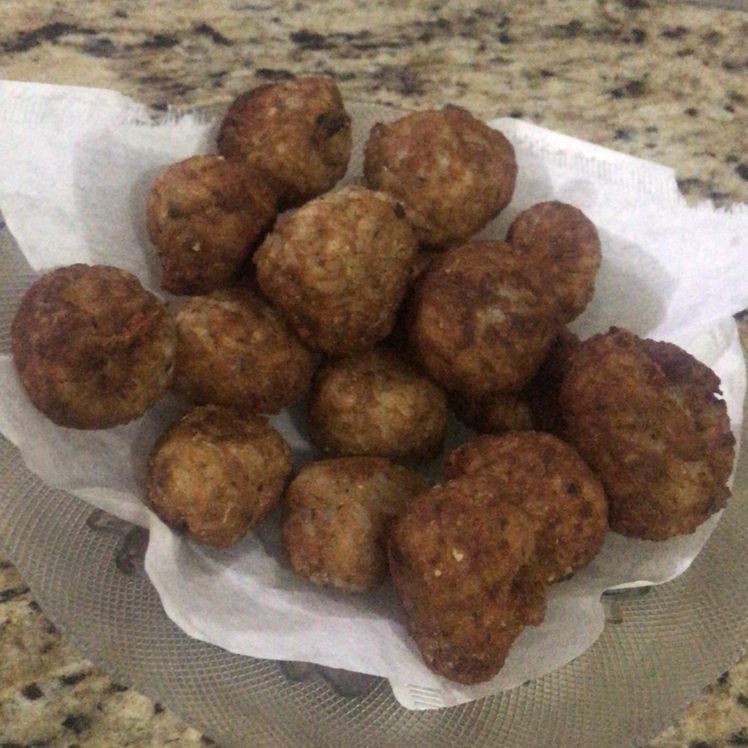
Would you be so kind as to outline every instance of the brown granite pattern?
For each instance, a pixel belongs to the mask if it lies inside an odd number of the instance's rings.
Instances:
[[[316,4],[308,0],[215,0],[210,3],[176,3],[165,0],[124,0],[65,3],[60,0],[5,0],[0,6],[0,69],[5,78],[111,87],[161,109],[225,103],[247,87],[301,73],[335,74],[346,98],[420,108],[454,101],[482,117],[513,116],[675,167],[682,191],[694,200],[710,198],[720,204],[748,201],[748,14],[644,0],[590,0],[489,4],[477,0],[416,2],[352,0]],[[160,706],[105,677],[75,651],[45,618],[16,571],[0,557],[0,746],[197,746],[211,743]],[[748,657],[712,685],[650,748],[709,748],[748,744]]]

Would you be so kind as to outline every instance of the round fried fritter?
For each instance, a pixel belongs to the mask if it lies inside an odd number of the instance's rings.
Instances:
[[[524,389],[522,395],[531,412],[531,417],[535,430],[548,432],[563,438],[565,429],[559,400],[561,385],[570,365],[573,352],[579,344],[579,338],[564,326],[550,348],[546,357],[535,375]]]
[[[147,483],[147,499],[156,514],[169,526],[184,533],[196,542],[217,548],[226,548],[236,543],[258,524],[279,499],[291,470],[291,451],[281,436],[260,416],[242,416],[233,410],[216,406],[196,407],[165,432],[156,444],[149,461]]]
[[[227,285],[239,274],[254,248],[275,219],[276,211],[275,196],[263,179],[235,164],[213,155],[198,155],[170,166],[157,177],[147,197],[147,225],[151,240],[158,249],[162,270],[161,287],[174,294],[203,294]]]
[[[415,354],[432,378],[447,389],[460,392],[475,398],[494,392],[518,391],[532,377],[543,359],[557,332],[553,303],[543,294],[537,278],[510,246],[500,241],[476,241],[447,251],[434,262],[418,284],[409,306],[409,338]]]
[[[447,420],[446,397],[441,389],[390,350],[381,348],[372,351],[328,363],[316,375],[309,405],[310,435],[315,444],[324,451],[342,455],[374,455],[396,458],[422,458],[434,455],[443,443]]]
[[[367,457],[350,457],[324,460],[306,465],[288,487],[285,496],[285,513],[282,529],[283,542],[293,571],[319,585],[331,587],[348,592],[362,592],[374,589],[384,581],[387,573],[386,546],[388,530],[392,520],[413,496],[429,488],[427,482],[414,472],[381,458]]]
[[[305,348],[274,309],[247,288],[236,287],[215,292],[208,296],[193,297],[180,310],[176,317],[178,342],[174,385],[185,398],[196,404],[210,403],[235,407],[245,412],[274,413],[300,399],[309,388],[315,365],[314,355]]]
[[[298,205],[331,189],[345,174],[350,156],[352,141],[350,117],[344,108],[339,91],[333,79],[318,77],[304,77],[257,87],[239,96],[230,106],[221,126],[217,141],[218,151],[223,155],[265,175],[276,189],[283,208]]]
[[[455,393],[450,397],[450,404],[457,417],[467,426],[480,433],[500,433],[510,431],[521,431],[533,429],[533,420],[529,405],[523,393],[494,393],[475,398]]]
[[[537,204],[519,214],[510,226],[507,241],[525,256],[527,262],[542,268],[547,275],[549,286],[557,299],[560,316],[564,322],[569,322],[579,316],[592,298],[596,276],[601,263],[601,246],[596,228],[583,212],[573,206],[557,201],[552,201]]]
[[[675,535],[691,533],[713,513],[724,506],[731,493],[726,484],[731,472],[734,455],[734,441],[724,400],[719,399],[719,380],[715,373],[675,345],[641,339],[624,329],[612,328],[608,333],[585,340],[572,355],[570,367],[561,387],[560,400],[568,439],[602,479],[608,497],[610,528],[624,535],[660,541]]]
[[[137,418],[162,397],[172,380],[176,345],[174,326],[160,300],[144,289],[133,274],[114,267],[78,264],[58,269],[40,277],[26,292],[14,317],[11,333],[13,358],[21,381],[32,403],[56,424],[80,429],[108,428]]]
[[[263,292],[288,320],[299,336],[310,347],[334,355],[344,355],[369,349],[392,330],[398,306],[404,295],[416,250],[415,238],[398,203],[388,196],[359,187],[348,187],[313,200],[292,214],[281,219],[254,256],[258,282]]]
[[[437,111],[425,111],[409,114],[390,124],[377,123],[372,129],[365,147],[364,173],[368,187],[387,192],[403,202],[420,243],[431,249],[442,249],[465,241],[482,228],[508,204],[513,194],[517,171],[513,146],[502,134],[476,119],[464,108],[448,105]]]
[[[550,434],[532,431],[524,431],[495,436],[483,436],[461,446],[448,456],[444,470],[445,480],[473,474],[487,476],[501,492],[503,498],[519,506],[537,521],[536,554],[537,562],[544,580],[549,583],[561,580],[590,563],[600,550],[607,528],[607,504],[602,484],[574,449]]]
[[[389,546],[389,560],[392,579],[405,613],[405,622],[428,668],[460,683],[474,683],[487,680],[496,674],[504,663],[511,645],[527,624],[537,625],[543,618],[545,606],[545,585],[538,575],[534,560],[536,526],[526,512],[501,498],[489,479],[471,474],[445,483],[417,496],[392,525]]]

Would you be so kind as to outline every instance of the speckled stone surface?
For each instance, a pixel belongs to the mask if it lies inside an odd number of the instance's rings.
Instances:
[[[0,5],[0,71],[5,78],[111,87],[160,109],[224,103],[248,87],[296,74],[315,72],[335,75],[346,98],[418,108],[457,102],[483,118],[512,115],[676,168],[681,191],[694,200],[709,198],[720,204],[748,201],[748,13],[636,0],[538,3],[424,2],[345,0],[334,2],[215,0],[209,3],[130,0],[67,3],[50,0],[4,0]],[[14,568],[0,557],[0,746],[197,746],[211,743],[159,705],[109,680],[78,654],[47,621]],[[660,748],[748,745],[748,662],[746,658],[709,688],[650,746]]]

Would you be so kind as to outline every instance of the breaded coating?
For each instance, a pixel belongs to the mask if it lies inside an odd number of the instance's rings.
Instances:
[[[550,289],[556,297],[561,319],[569,323],[583,312],[593,295],[595,279],[601,263],[601,246],[596,228],[580,209],[558,201],[551,201],[534,205],[517,216],[510,227],[507,238],[508,242],[524,255],[526,261],[543,269]]]
[[[42,276],[27,290],[14,317],[11,331],[12,353],[21,382],[34,405],[56,424],[79,429],[100,429],[126,423],[140,416],[163,396],[173,377],[176,342],[174,326],[160,300],[143,288],[137,278],[130,273],[110,266],[77,264],[57,269]]]
[[[572,355],[579,343],[578,337],[564,326],[554,341],[538,371],[524,389],[522,395],[531,412],[531,419],[536,430],[549,432],[563,439],[565,430],[559,401],[561,385],[570,365]]]
[[[713,371],[676,346],[642,339],[625,330],[612,327],[608,333],[585,340],[573,354],[570,367],[561,387],[560,400],[568,438],[603,481],[609,502],[609,521],[611,528],[624,535],[661,541],[675,535],[691,533],[712,514],[724,506],[731,492],[726,484],[733,466],[734,442],[725,403],[719,396],[719,380]]]
[[[365,147],[364,175],[368,187],[390,193],[403,203],[421,244],[430,249],[443,249],[466,241],[493,219],[511,201],[517,173],[517,166],[513,147],[503,135],[475,118],[466,109],[448,104],[439,111],[425,111],[409,114],[390,124],[377,123],[372,129]]]
[[[519,431],[530,430],[534,427],[530,407],[523,393],[494,393],[479,397],[472,397],[454,393],[450,398],[450,406],[459,420],[472,429],[480,433],[501,433],[509,431]]]
[[[398,306],[404,296],[416,250],[416,240],[399,204],[388,196],[359,187],[348,187],[320,197],[280,220],[254,256],[258,282],[263,293],[280,310],[299,336],[309,347],[334,355],[345,355],[370,349],[392,330]]]
[[[545,610],[545,586],[538,575],[534,560],[536,528],[531,516],[505,499],[484,476],[468,475],[446,482],[415,498],[393,524],[389,545],[389,564],[394,585],[403,607],[406,625],[428,667],[439,674],[464,684],[488,680],[500,670],[511,646],[526,624],[540,624]]]
[[[366,457],[349,457],[318,461],[305,466],[288,487],[285,496],[285,513],[282,528],[283,542],[293,571],[317,584],[348,592],[363,592],[375,589],[385,580],[387,573],[386,547],[388,530],[393,519],[414,496],[428,488],[427,482],[416,473],[382,458]]]
[[[257,295],[246,288],[236,287],[192,298],[181,308],[176,317],[178,342],[175,375],[175,388],[187,399],[196,404],[215,404],[235,407],[246,412],[275,413],[300,399],[309,388],[315,365],[314,355],[305,348],[276,311]]]
[[[266,176],[274,185],[283,208],[296,206],[329,190],[343,177],[347,169],[352,146],[351,119],[345,110],[339,91],[333,79],[320,77],[303,77],[257,87],[239,96],[230,106],[221,125],[217,142],[218,150],[222,155]]]
[[[226,548],[238,542],[265,517],[267,513],[279,500],[291,471],[291,451],[279,434],[260,416],[243,416],[233,410],[216,406],[201,406],[193,409],[161,436],[150,457],[147,480],[147,498],[151,507],[166,524],[199,543],[217,548]]]
[[[447,251],[434,262],[418,284],[409,304],[409,337],[414,353],[432,378],[447,389],[457,391],[474,398],[494,392],[519,391],[536,372],[555,336],[558,328],[553,305],[544,293],[534,272],[509,245],[500,241],[475,241]]]
[[[227,285],[238,276],[256,246],[273,223],[276,215],[276,197],[266,182],[256,174],[214,155],[197,155],[168,167],[157,177],[147,197],[147,223],[149,235],[159,254],[162,269],[161,288],[173,294],[204,294]]]
[[[464,475],[483,475],[490,479],[501,492],[504,499],[519,506],[537,521],[536,551],[537,563],[545,582],[551,583],[564,579],[590,563],[600,550],[607,528],[607,504],[602,484],[574,449],[550,434],[533,431],[524,431],[495,436],[482,436],[461,446],[449,455],[445,464],[444,476],[447,481]]]
[[[358,355],[333,361],[323,367],[316,375],[309,404],[309,423],[311,440],[322,450],[338,455],[372,455],[395,458],[422,458],[433,456],[441,447],[445,434],[447,418],[446,398],[442,390],[391,350],[380,348]]]

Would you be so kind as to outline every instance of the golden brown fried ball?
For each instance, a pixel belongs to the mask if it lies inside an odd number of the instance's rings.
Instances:
[[[440,448],[444,438],[447,418],[446,399],[443,391],[391,350],[382,348],[328,363],[316,375],[309,405],[310,435],[315,444],[324,451],[340,455],[373,455],[395,458],[422,458],[434,455]]]
[[[387,573],[386,547],[388,530],[393,519],[414,495],[428,488],[426,481],[414,472],[381,458],[367,457],[349,457],[319,461],[305,466],[291,483],[285,494],[285,513],[282,529],[283,542],[293,570],[316,584],[350,592],[362,592],[374,589],[384,581]]]
[[[431,249],[442,249],[465,241],[482,228],[508,204],[513,194],[517,171],[513,146],[502,134],[476,119],[464,108],[448,105],[437,111],[424,111],[410,114],[390,124],[377,123],[372,129],[365,147],[364,175],[370,188],[387,192],[403,202],[421,244]]]
[[[524,431],[495,436],[483,436],[463,445],[449,455],[443,472],[446,480],[472,474],[487,476],[505,499],[519,506],[537,521],[536,554],[538,566],[545,581],[551,583],[561,580],[590,563],[600,550],[607,528],[607,504],[602,484],[574,449],[550,434],[532,431]]]
[[[220,157],[212,155],[198,155],[168,167],[158,176],[147,197],[147,225],[151,240],[158,249],[162,270],[161,288],[175,294],[203,294],[227,285],[240,273],[254,248],[275,219],[276,211],[275,196],[263,179]]]
[[[569,440],[602,479],[608,498],[610,527],[624,535],[660,541],[675,535],[691,533],[713,513],[724,506],[730,494],[727,484],[734,457],[734,442],[724,401],[719,398],[719,380],[715,373],[675,345],[641,339],[624,329],[612,328],[608,333],[585,340],[572,355],[571,365],[561,387],[560,400]]]
[[[281,219],[254,256],[258,282],[264,294],[284,315],[301,339],[310,347],[334,355],[344,355],[369,349],[392,330],[398,306],[404,295],[416,250],[415,238],[398,203],[388,196],[359,187],[348,187],[313,200],[292,214]]]
[[[13,358],[21,381],[32,403],[56,424],[80,429],[108,428],[137,418],[162,397],[172,380],[176,343],[174,327],[159,299],[144,289],[134,274],[112,267],[77,264],[55,270],[39,278],[26,292],[13,320],[11,333]]]
[[[495,392],[518,391],[533,375],[542,361],[557,332],[553,303],[545,296],[533,272],[509,245],[500,241],[476,241],[447,251],[434,262],[418,284],[409,306],[409,338],[415,354],[431,377],[447,389],[478,397]]]
[[[196,404],[209,403],[235,407],[245,412],[274,413],[300,399],[309,388],[315,365],[314,355],[305,348],[274,309],[247,288],[236,287],[215,292],[208,296],[193,297],[180,310],[176,317],[178,342],[174,385],[185,398]]]
[[[510,647],[525,625],[541,623],[545,607],[545,587],[535,568],[535,524],[526,512],[501,498],[490,481],[482,476],[467,475],[445,483],[417,496],[394,522],[390,536],[389,561],[394,586],[404,609],[406,625],[428,667],[441,675],[465,684],[487,680],[496,674],[504,663]]]
[[[596,228],[583,212],[573,206],[557,201],[552,201],[537,204],[519,214],[510,226],[507,241],[525,256],[526,262],[542,267],[547,276],[547,281],[558,302],[560,316],[564,322],[569,322],[579,316],[592,298],[596,276],[601,262],[601,246]]]
[[[350,117],[344,108],[339,90],[332,79],[319,77],[304,77],[258,87],[239,96],[231,105],[221,125],[217,143],[219,152],[227,158],[242,163],[251,170],[263,173],[274,184],[283,208],[298,205],[331,189],[345,174],[350,156],[352,141]]]
[[[564,423],[559,401],[561,385],[568,370],[573,352],[579,344],[579,338],[564,327],[559,333],[542,364],[533,378],[524,389],[522,395],[530,409],[532,421],[536,430],[548,432],[564,438]]]
[[[532,430],[533,426],[532,414],[528,403],[523,393],[494,393],[476,398],[454,393],[450,399],[450,404],[457,417],[467,426],[480,433],[500,433],[510,431]]]
[[[236,543],[258,524],[279,499],[291,470],[291,453],[287,444],[262,416],[242,416],[233,410],[216,406],[196,407],[165,432],[158,441],[150,457],[147,481],[147,499],[154,511],[169,526],[184,533],[196,542],[217,548],[226,548]]]

